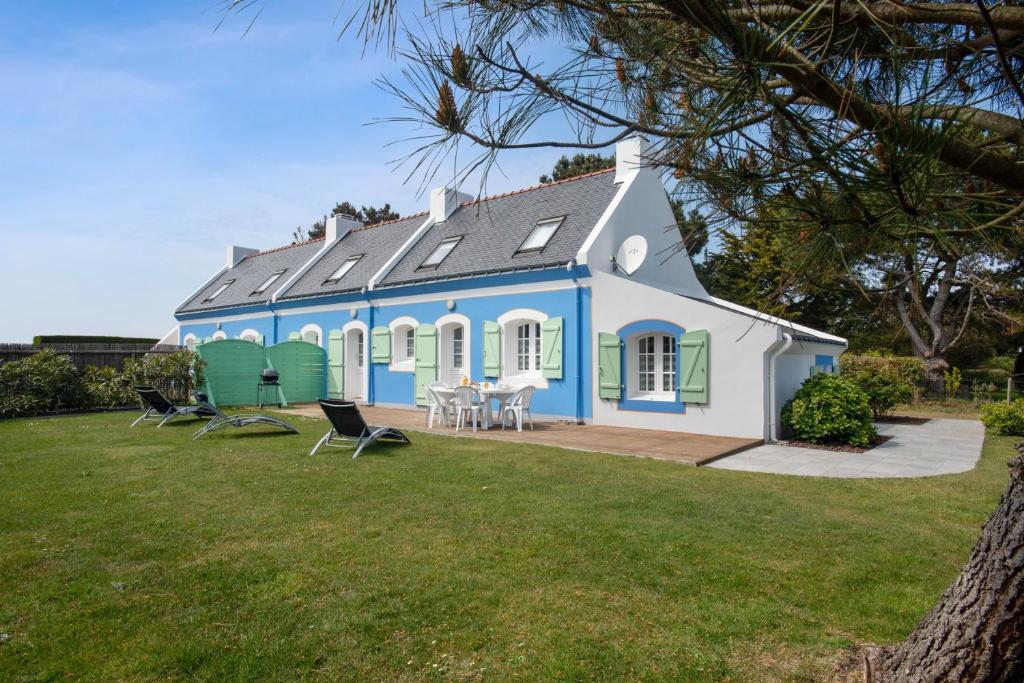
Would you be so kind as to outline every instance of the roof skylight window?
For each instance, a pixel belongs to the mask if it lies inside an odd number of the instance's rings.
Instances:
[[[434,268],[438,267],[460,242],[463,236],[457,236],[444,239],[430,254],[423,262],[419,268]]]
[[[342,279],[359,261],[364,256],[362,254],[352,256],[345,260],[341,266],[329,277],[323,283],[335,283]]]
[[[273,273],[261,284],[252,292],[250,296],[260,294],[264,292],[286,272],[286,268]]]
[[[232,279],[225,282],[217,288],[214,292],[204,299],[203,303],[211,302],[215,299],[227,289],[227,288],[236,280]]]
[[[545,248],[556,231],[563,221],[565,217],[559,217],[540,221],[533,229],[520,247],[516,252],[517,254],[527,252],[540,251]]]

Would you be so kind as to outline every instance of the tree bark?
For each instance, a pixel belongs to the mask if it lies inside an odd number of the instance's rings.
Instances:
[[[870,650],[865,657],[864,667],[865,679],[871,683],[952,681],[1003,682],[1024,680],[1024,446],[1024,442],[1017,445],[1018,455],[1009,462],[1010,481],[999,505],[985,525],[980,539],[957,580],[946,590],[939,603],[920,623],[905,641],[898,645]]]

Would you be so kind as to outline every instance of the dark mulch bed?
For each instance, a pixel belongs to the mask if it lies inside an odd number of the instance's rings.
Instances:
[[[836,452],[859,453],[864,453],[879,445],[888,441],[894,437],[887,435],[876,435],[872,441],[871,446],[865,448],[853,446],[846,444],[824,443],[815,443],[796,440],[780,441],[780,445],[806,448]]]
[[[930,418],[923,417],[907,416],[893,415],[877,419],[876,422],[881,423],[905,424],[918,425],[924,424],[930,421]]]

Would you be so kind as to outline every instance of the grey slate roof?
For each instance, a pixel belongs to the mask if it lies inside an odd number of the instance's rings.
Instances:
[[[462,205],[446,221],[433,225],[377,286],[382,287],[478,274],[562,265],[574,258],[588,235],[617,192],[613,169],[501,195]],[[566,217],[543,251],[514,255],[539,220],[560,216]],[[462,235],[463,239],[437,268],[418,269],[424,260],[445,238]]]
[[[279,300],[356,291],[367,285],[369,280],[399,249],[428,217],[424,212],[393,221],[354,229],[339,240],[304,274],[279,295]],[[348,258],[360,254],[364,255],[337,283],[325,283],[326,278],[330,277]]]
[[[223,273],[195,296],[179,308],[176,313],[196,312],[243,306],[267,302],[276,290],[314,255],[323,245],[324,240],[320,239],[250,255]],[[261,294],[252,295],[253,290],[260,286],[272,273],[283,269],[287,270],[277,281]],[[235,280],[227,289],[210,302],[203,301],[222,284],[233,279]]]

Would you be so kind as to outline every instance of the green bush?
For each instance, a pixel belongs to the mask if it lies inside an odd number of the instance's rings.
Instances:
[[[872,420],[872,414],[867,395],[853,382],[843,377],[824,373],[820,373],[805,381],[792,400],[785,405],[782,412],[783,425],[792,431],[798,439],[815,443],[841,443],[861,447],[869,447],[876,433]]]
[[[1009,403],[1004,402],[987,404],[981,407],[981,418],[983,423],[1000,435],[1009,436],[1024,436],[1024,397]]]
[[[872,355],[856,355],[844,354],[840,360],[841,376],[850,380],[866,393],[874,419],[878,419],[892,414],[897,406],[915,400],[918,382],[923,378],[923,365],[918,358]]]
[[[139,360],[127,360],[122,369],[89,366],[80,375],[69,356],[47,349],[26,358],[0,364],[0,417],[14,417],[73,410],[101,409],[133,406],[139,403],[133,387],[140,384],[150,385],[159,389],[174,402],[187,403],[192,391],[203,384],[203,361],[190,351],[180,350],[170,354],[151,354]]]
[[[0,418],[21,415],[32,415],[76,407],[82,400],[82,391],[75,366],[69,357],[47,349],[23,359],[0,364]]]
[[[146,338],[111,336],[83,335],[38,335],[33,338],[33,344],[82,344],[86,343],[93,344],[135,344],[153,346],[161,340],[152,338]]]

